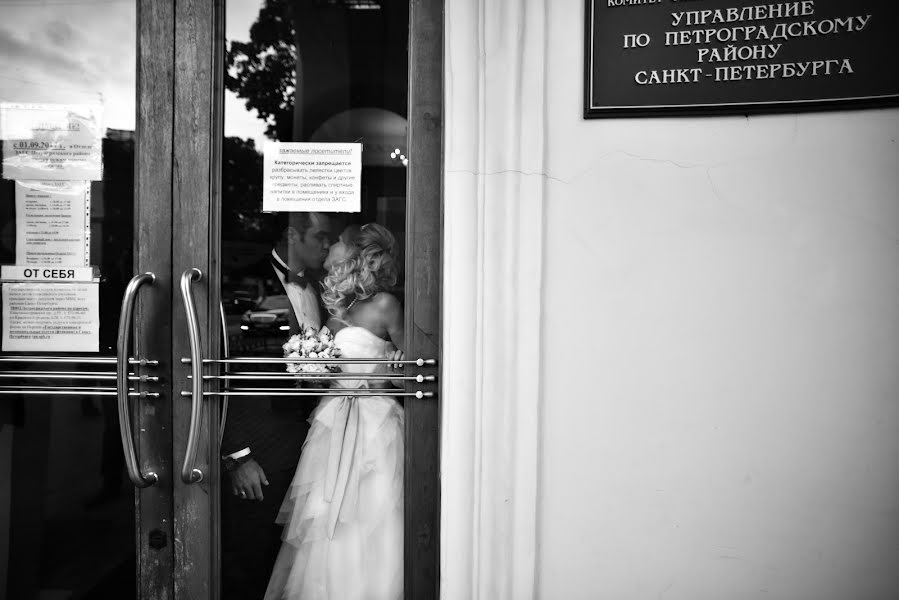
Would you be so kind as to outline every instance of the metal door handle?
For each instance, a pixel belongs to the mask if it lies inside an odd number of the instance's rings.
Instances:
[[[141,488],[149,487],[158,481],[158,475],[152,471],[142,474],[138,465],[132,432],[128,384],[129,346],[134,304],[137,293],[140,287],[145,284],[152,284],[155,280],[155,275],[149,272],[133,277],[124,291],[117,340],[116,373],[116,391],[118,402],[118,413],[121,437],[127,470],[129,478],[136,487]]]
[[[199,442],[200,426],[203,398],[203,385],[200,334],[197,315],[192,293],[192,281],[202,279],[202,272],[196,268],[189,268],[182,274],[180,284],[181,292],[187,319],[189,342],[190,346],[192,383],[191,402],[191,414],[187,446],[181,472],[181,479],[186,484],[198,483],[203,480],[204,475],[202,471],[194,466]]]
[[[221,321],[223,342],[222,351],[226,359],[230,357],[229,341],[227,327],[227,321],[222,302],[219,305]],[[228,395],[222,399],[219,434],[219,445],[221,445],[223,438],[226,424],[229,401]],[[223,386],[226,392],[229,388],[230,384],[228,379],[223,379]],[[224,367],[224,371],[227,376],[230,367],[226,364]]]

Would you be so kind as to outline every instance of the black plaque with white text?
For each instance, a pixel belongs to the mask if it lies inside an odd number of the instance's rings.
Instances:
[[[849,108],[899,104],[899,4],[894,0],[804,0],[787,2],[724,0],[586,0],[585,118],[683,114],[750,113],[769,111],[792,111],[825,108]]]

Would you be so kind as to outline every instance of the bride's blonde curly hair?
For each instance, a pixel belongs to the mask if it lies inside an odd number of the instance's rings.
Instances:
[[[345,314],[353,302],[364,300],[382,291],[388,290],[397,282],[398,270],[396,258],[396,242],[394,236],[384,227],[375,223],[370,223],[363,226],[349,243],[349,251],[341,260],[333,265],[323,284],[322,299],[329,313],[340,318]]]

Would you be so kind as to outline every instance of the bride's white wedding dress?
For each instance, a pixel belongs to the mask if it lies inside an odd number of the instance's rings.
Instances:
[[[264,600],[306,600],[310,599],[361,600],[401,599],[403,595],[403,470],[404,464],[403,409],[392,396],[365,396],[368,387],[388,387],[383,382],[361,379],[335,381],[331,388],[347,388],[347,396],[324,396],[310,420],[311,427],[304,444],[296,473],[281,508],[277,523],[284,524],[281,549],[275,563]],[[344,358],[387,358],[395,347],[362,327],[350,326],[338,331],[334,340]],[[364,365],[341,365],[344,371],[359,373],[384,372],[385,365]]]

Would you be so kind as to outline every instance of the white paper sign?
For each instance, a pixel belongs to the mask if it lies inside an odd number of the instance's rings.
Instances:
[[[83,181],[30,181],[15,183],[16,203],[16,265],[42,265],[85,266],[90,264],[90,183]]]
[[[102,140],[104,133],[102,122],[102,105],[32,104],[0,103],[0,137],[3,141],[3,178],[19,180],[102,180]]]
[[[361,212],[361,165],[362,143],[343,143],[267,142],[264,149],[263,212]]]
[[[99,352],[99,284],[93,283],[56,284],[52,283],[3,283],[2,288],[2,351],[72,352]]]
[[[0,268],[0,279],[5,281],[28,282],[90,282],[95,280],[92,267],[33,266],[5,265]]]

